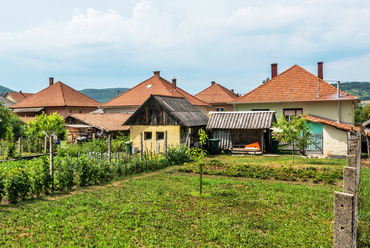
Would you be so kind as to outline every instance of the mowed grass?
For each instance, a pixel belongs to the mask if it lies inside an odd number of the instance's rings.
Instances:
[[[347,164],[347,159],[331,159],[313,158],[309,158],[298,155],[294,155],[294,163],[292,163],[292,155],[270,156],[242,155],[210,155],[203,160],[205,161],[218,160],[223,163],[244,164],[263,166],[276,167],[282,167],[282,166],[295,168],[300,169],[311,167],[319,169],[325,169],[323,168],[332,169],[337,169],[342,170]]]
[[[316,184],[302,184],[298,182],[286,182],[266,180],[207,176],[203,179],[203,195],[199,196],[199,176],[192,174],[182,174],[177,172],[178,166],[169,172],[160,172],[156,175],[123,181],[119,184],[105,186],[53,200],[53,196],[43,197],[13,205],[0,205],[0,246],[13,246],[66,247],[70,246],[113,247],[333,247],[333,199],[335,190],[340,190],[340,186]]]

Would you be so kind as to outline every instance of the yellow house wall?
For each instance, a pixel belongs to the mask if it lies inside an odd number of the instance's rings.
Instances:
[[[323,131],[323,153],[324,157],[329,157],[332,155],[347,155],[347,132],[342,130],[339,130],[331,126],[325,125],[324,124]]]
[[[337,108],[337,101],[323,101],[321,102],[302,102],[280,103],[257,103],[239,104],[235,104],[235,111],[250,111],[253,109],[268,109],[271,111],[276,111],[276,116],[280,116],[283,115],[283,109],[288,108],[303,108],[303,113],[315,115],[326,118],[330,119],[337,120],[338,115]],[[341,115],[341,122],[354,123],[354,105],[352,101],[340,101]]]
[[[207,112],[208,108],[207,106],[194,106],[199,110],[206,116],[207,116]]]
[[[137,125],[131,125],[130,128],[130,140],[133,142],[132,145],[137,147],[140,152],[140,133],[143,133],[143,147],[144,151],[148,150],[150,151],[163,152],[164,144],[164,140],[156,141],[156,132],[163,132],[167,131],[167,146],[171,145],[176,145],[180,144],[180,125],[165,125],[157,126]],[[152,140],[144,140],[144,132],[152,132]],[[160,148],[158,151],[158,143]]]

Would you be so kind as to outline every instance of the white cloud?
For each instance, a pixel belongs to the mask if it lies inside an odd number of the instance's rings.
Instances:
[[[119,64],[147,68],[155,67],[192,69],[216,75],[222,73],[224,79],[229,72],[232,79],[238,77],[234,74],[244,72],[243,77],[249,77],[252,82],[260,81],[266,66],[273,62],[284,61],[288,67],[299,63],[315,64],[317,59],[331,61],[325,65],[346,66],[347,70],[356,70],[355,66],[345,65],[345,61],[352,61],[357,65],[369,60],[360,53],[369,49],[370,33],[367,26],[370,22],[370,5],[363,1],[327,0],[283,1],[278,4],[274,1],[238,1],[210,0],[198,1],[194,0],[154,1],[140,0],[129,11],[114,7],[111,0],[106,3],[113,8],[102,10],[101,6],[86,4],[84,8],[70,7],[71,18],[57,19],[46,18],[43,24],[26,29],[14,31],[0,32],[0,57],[4,60],[17,61],[20,65],[47,70],[58,68],[62,71],[100,65]],[[368,75],[357,70],[364,78]],[[353,51],[360,55],[354,58]]]

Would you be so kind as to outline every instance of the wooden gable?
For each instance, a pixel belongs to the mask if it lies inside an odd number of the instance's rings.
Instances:
[[[138,109],[127,124],[130,125],[180,125],[180,121],[175,117],[166,109],[162,106],[152,97]]]

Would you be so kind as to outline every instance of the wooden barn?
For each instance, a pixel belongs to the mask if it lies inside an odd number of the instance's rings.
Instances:
[[[198,130],[205,127],[207,125],[208,119],[203,113],[194,106],[186,99],[182,97],[163,96],[157,95],[151,95],[131,116],[123,125],[130,125],[130,138],[133,143],[133,146],[137,146],[138,150],[162,152],[166,141],[167,145],[173,145],[186,144],[190,146],[198,141]]]
[[[214,139],[220,139],[219,147],[223,150],[229,150],[235,153],[247,153],[260,154],[270,151],[272,144],[271,132],[270,130],[274,122],[276,122],[275,111],[239,111],[237,112],[210,112],[210,118],[206,128],[212,131],[211,132]]]

